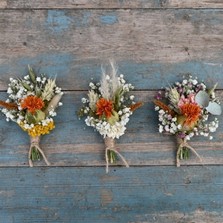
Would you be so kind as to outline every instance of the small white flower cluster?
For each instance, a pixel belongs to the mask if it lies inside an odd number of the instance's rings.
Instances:
[[[116,123],[112,125],[105,120],[99,119],[94,118],[90,116],[87,116],[87,118],[85,120],[86,125],[96,128],[96,129],[105,139],[106,135],[108,137],[115,138],[119,139],[118,138],[123,135],[126,129],[126,125],[129,121],[129,116],[133,114],[132,113],[129,108],[124,108],[124,109],[119,111],[120,117],[120,121],[114,122]]]
[[[4,115],[5,113],[6,119],[6,121],[9,122],[11,120],[16,121],[17,112],[14,110],[9,110],[5,108],[2,108],[1,111]],[[18,119],[21,119],[25,117],[21,117],[21,115],[20,114],[18,117]]]
[[[157,106],[156,105],[155,109],[159,114],[159,122],[162,123],[158,125],[159,127],[159,132],[161,133],[165,132],[164,131],[168,133],[175,134],[180,130],[181,130],[182,126],[181,125],[177,123],[177,118],[175,117],[173,117],[162,109],[161,109]]]
[[[198,128],[195,128],[195,132],[194,130],[195,135],[201,135],[199,136],[209,137],[210,140],[214,139],[212,138],[214,137],[209,134],[216,132],[216,131],[219,126],[219,122],[217,118],[214,119],[214,120],[208,123],[205,122],[208,120],[204,119],[206,120],[201,120],[201,121],[198,126]]]
[[[10,78],[10,84],[9,82],[7,92],[9,95],[9,100],[11,101],[15,101],[13,102],[17,101],[17,102],[23,98],[28,94],[28,90],[22,85],[21,85],[20,81],[12,78]],[[30,81],[29,81],[25,79],[24,78],[24,83],[28,85],[30,84]]]
[[[81,109],[81,116],[87,116],[85,120],[86,125],[93,127],[104,137],[117,138],[117,139],[124,134],[126,129],[126,125],[129,121],[129,116],[133,114],[129,107],[134,104],[135,104],[134,99],[134,95],[128,95],[128,92],[135,88],[130,84],[126,82],[123,74],[122,74],[118,76],[112,75],[105,75],[101,82],[95,84],[91,82],[89,85],[90,89],[88,94],[88,98],[82,98],[83,107]],[[118,103],[118,110],[114,110],[117,115],[118,117],[114,124],[109,122],[106,117],[99,117],[96,113],[96,108],[97,110],[96,103],[102,98],[112,101],[114,108],[116,103]],[[113,99],[118,94],[117,101]]]
[[[125,79],[124,81],[124,76],[125,75],[121,74],[120,75],[118,78],[119,83],[122,87],[123,91],[128,92],[129,92],[129,91],[134,89],[134,86],[132,84],[128,83],[126,83]],[[132,100],[134,99],[129,98]]]
[[[203,82],[199,83],[198,82],[197,77],[194,78],[190,75],[188,79],[184,79],[181,83],[179,82],[175,82],[174,86],[177,90],[180,95],[188,95],[196,93],[200,91],[204,91],[208,88],[207,87]],[[169,97],[169,93],[171,89],[172,88],[167,87],[166,89],[165,96],[167,98]]]

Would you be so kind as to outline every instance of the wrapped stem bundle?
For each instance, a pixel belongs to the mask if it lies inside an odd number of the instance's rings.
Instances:
[[[176,161],[176,166],[179,167],[180,167],[180,160],[185,159],[185,160],[189,158],[189,151],[190,151],[196,155],[200,160],[201,162],[202,160],[200,156],[193,147],[190,146],[185,138],[183,139],[182,139],[178,137],[177,138],[177,143],[178,147],[177,145]]]
[[[171,134],[176,136],[177,142],[176,162],[176,166],[179,167],[181,159],[188,159],[190,152],[194,153],[201,161],[201,158],[194,148],[189,145],[188,141],[194,136],[200,135],[205,137],[209,137],[210,140],[214,137],[209,134],[216,131],[218,127],[218,119],[216,118],[210,120],[210,116],[215,115],[221,115],[221,108],[219,100],[215,97],[215,89],[217,85],[210,89],[207,89],[207,87],[203,82],[199,83],[197,79],[190,76],[186,79],[181,82],[177,82],[173,85],[165,89],[164,97],[160,91],[156,96],[155,105],[155,110],[158,111],[159,117],[159,132]]]
[[[47,165],[51,165],[50,164],[45,155],[39,144],[41,136],[47,134],[55,128],[53,117],[56,116],[55,108],[63,104],[60,101],[62,95],[61,88],[57,87],[54,79],[47,78],[44,74],[38,76],[34,73],[33,69],[29,67],[29,74],[22,79],[16,79],[10,78],[10,81],[7,92],[9,94],[9,98],[5,102],[0,100],[0,106],[4,107],[1,110],[3,114],[5,114],[7,122],[10,120],[15,122],[25,131],[29,134],[30,138],[30,147],[28,155],[29,165],[31,167],[33,167],[33,161],[41,160],[39,159],[43,158]]]
[[[106,173],[108,173],[108,169],[109,163],[115,163],[116,159],[116,155],[118,155],[121,159],[127,168],[129,167],[128,163],[127,162],[123,156],[119,153],[115,147],[115,140],[113,138],[109,137],[106,137],[104,138],[105,148],[106,146],[105,150],[106,166]]]
[[[91,82],[89,85],[90,89],[87,98],[82,98],[83,107],[79,110],[79,116],[81,117],[85,116],[85,122],[88,126],[92,126],[94,128],[103,136],[105,144],[106,173],[108,170],[108,165],[116,162],[117,156],[122,160],[126,167],[130,166],[121,154],[117,150],[115,147],[115,139],[117,139],[124,134],[126,129],[126,125],[129,121],[129,117],[132,115],[133,111],[143,104],[134,102],[134,95],[129,95],[130,90],[134,88],[131,84],[126,83],[124,79],[124,75],[117,75],[117,69],[114,63],[111,62],[111,70],[102,69],[102,74],[101,81],[95,84]]]

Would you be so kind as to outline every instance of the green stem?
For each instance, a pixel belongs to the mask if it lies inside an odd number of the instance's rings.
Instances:
[[[180,150],[179,159],[180,159],[183,160],[181,159],[187,160],[189,157],[189,148],[185,147],[181,147]]]
[[[108,152],[108,156],[109,162],[110,163],[112,164],[116,162],[117,158],[117,156],[115,152],[109,150]]]
[[[42,158],[42,156],[38,149],[34,146],[34,147],[31,148],[31,160],[34,161],[40,161]]]

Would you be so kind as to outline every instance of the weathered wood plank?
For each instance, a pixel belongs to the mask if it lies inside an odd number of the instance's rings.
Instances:
[[[219,82],[219,88],[223,89],[222,68],[222,58],[223,10],[159,10],[153,11],[141,10],[45,10],[2,10],[0,14],[0,90],[5,90],[9,76],[23,75],[26,65],[30,64],[48,74],[56,74],[63,88],[70,90],[81,90],[86,89],[91,78],[98,78],[100,74],[100,66],[106,59],[115,58],[120,67],[120,71],[127,75],[129,80],[139,89],[157,89],[161,87],[159,79],[165,80],[164,86],[185,73],[189,72],[214,83]]]
[[[69,0],[65,1],[57,0],[41,0],[37,1],[33,0],[1,0],[0,4],[0,8],[13,8],[26,9],[57,8],[62,8],[77,9],[82,8],[87,9],[91,8],[98,9],[106,9],[111,8],[109,9],[124,8],[122,9],[129,8],[133,9],[138,8],[169,8],[222,8],[223,4],[221,0],[176,0],[126,0],[102,0],[104,1],[96,0]]]
[[[162,5],[165,7],[184,8],[223,8],[223,2],[220,0],[198,0],[200,1],[192,0],[169,0],[165,1],[165,0],[160,2],[164,3]]]
[[[56,129],[49,135],[43,137],[41,144],[53,167],[42,167],[45,163],[36,163],[37,168],[28,168],[27,158],[29,143],[28,136],[14,123],[7,123],[1,114],[0,119],[0,223],[69,223],[73,222],[122,223],[171,223],[175,222],[182,223],[222,223],[223,215],[223,186],[222,115],[220,119],[220,129],[214,136],[214,141],[209,141],[203,138],[195,138],[191,143],[203,159],[202,164],[193,156],[179,168],[175,168],[175,141],[174,137],[159,135],[157,128],[157,115],[153,108],[152,100],[155,93],[154,89],[158,89],[182,78],[183,73],[191,73],[206,81],[210,86],[218,82],[218,94],[221,99],[223,94],[222,64],[223,2],[219,0],[133,0],[91,0],[59,0],[0,0],[0,91],[6,91],[9,76],[21,76],[27,72],[28,63],[40,72],[44,72],[49,75],[57,75],[57,82],[64,89],[66,94],[63,99],[64,107],[58,109],[56,120]],[[111,166],[109,174],[105,175],[104,147],[102,138],[74,114],[80,107],[80,100],[86,93],[89,81],[99,81],[101,63],[104,63],[106,58],[116,58],[120,72],[125,74],[127,80],[135,85],[137,90],[133,93],[146,104],[131,117],[126,134],[117,141],[117,146],[130,164],[130,169]],[[5,98],[5,93],[0,92],[0,99]],[[193,9],[206,8],[198,10]]]
[[[67,92],[63,98],[64,106],[58,109],[58,115],[55,120],[56,124],[56,129],[49,135],[44,136],[42,140],[42,145],[47,156],[53,166],[105,166],[104,151],[104,146],[102,137],[90,127],[85,126],[84,120],[79,120],[75,113],[81,106],[81,99],[87,92]],[[137,98],[145,103],[143,107],[136,111],[128,124],[126,134],[117,141],[117,146],[128,161],[131,166],[158,165],[175,165],[175,161],[176,143],[174,137],[168,136],[164,136],[158,133],[157,120],[157,114],[154,110],[154,107],[152,102],[155,92],[150,91],[146,92],[135,92]],[[27,166],[29,141],[27,134],[20,129],[15,123],[7,123],[2,115],[0,122],[1,129],[0,132],[0,166]],[[209,141],[208,139],[200,137],[194,138],[191,143],[196,149],[203,159],[202,163],[193,156],[186,162],[182,162],[183,165],[223,164],[222,137],[222,126],[214,136],[214,141]],[[222,90],[218,97],[223,97]],[[221,124],[223,117],[219,116]],[[35,165],[46,165],[43,163],[39,163]]]
[[[145,222],[150,223],[170,223],[174,222],[187,223],[192,221],[198,223],[221,222],[223,209],[222,187],[223,183],[223,166],[218,167],[183,167],[180,169],[173,167],[149,167],[139,168],[139,167],[127,169],[121,168],[116,168],[107,176],[102,168],[0,168],[0,175],[1,180],[0,189],[0,207],[1,223],[13,223],[17,222],[32,223],[37,223],[47,222],[51,223],[90,222],[104,223],[129,222],[141,223]]]

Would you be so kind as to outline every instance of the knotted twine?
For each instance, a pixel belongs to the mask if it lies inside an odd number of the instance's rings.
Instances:
[[[50,163],[47,159],[43,151],[40,147],[39,142],[40,144],[40,136],[35,136],[37,137],[30,137],[30,146],[28,158],[29,160],[29,166],[32,167],[33,167],[33,163],[31,158],[32,154],[32,149],[34,149],[34,148],[38,150],[42,156],[45,162],[49,167]]]
[[[180,152],[184,149],[182,148],[187,148],[193,152],[199,159],[202,163],[202,160],[200,156],[193,147],[190,146],[185,138],[183,139],[179,137],[177,137],[177,143],[178,147],[176,157],[176,166],[179,167],[180,167]]]
[[[105,151],[106,167],[106,173],[108,173],[109,165],[109,163],[108,152],[111,151],[115,153],[120,157],[122,161],[128,169],[129,166],[127,162],[123,156],[119,153],[115,147],[115,140],[113,138],[109,137],[105,137],[104,139],[105,147],[106,145]]]

